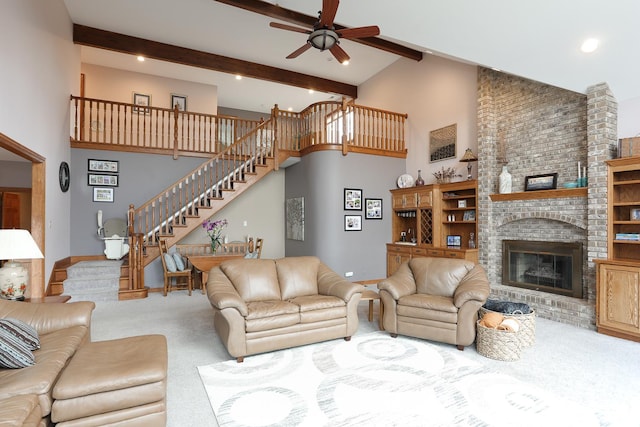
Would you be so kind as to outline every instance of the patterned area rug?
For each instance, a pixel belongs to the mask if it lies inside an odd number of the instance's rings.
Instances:
[[[426,426],[537,426],[552,425],[575,426],[600,426],[598,418],[586,408],[551,395],[543,390],[496,372],[490,372],[480,364],[467,358],[452,346],[438,346],[425,341],[405,337],[391,338],[388,333],[378,332],[353,337],[351,341],[338,340],[248,357],[239,365],[235,360],[199,367],[199,372],[220,426]]]

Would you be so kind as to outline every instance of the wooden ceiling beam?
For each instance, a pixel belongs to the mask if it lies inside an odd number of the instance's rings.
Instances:
[[[196,50],[112,32],[85,26],[74,24],[73,31],[74,43],[133,55],[142,55],[148,58],[160,60],[227,73],[240,75],[287,85],[323,92],[340,94],[355,99],[357,98],[357,86],[300,73]]]
[[[263,1],[257,0],[214,0],[221,3],[236,7],[259,14],[309,28],[313,28],[314,24],[318,21],[318,17],[310,16]],[[366,37],[368,38],[350,39],[349,40],[417,61],[421,61],[423,57],[423,53],[405,46],[382,39],[378,37]],[[334,23],[335,30],[349,28]]]

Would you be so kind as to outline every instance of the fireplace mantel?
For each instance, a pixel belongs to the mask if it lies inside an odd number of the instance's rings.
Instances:
[[[582,187],[580,188],[566,188],[550,190],[543,190],[523,192],[500,194],[490,194],[491,201],[529,200],[542,199],[558,198],[581,197],[587,197],[587,187]]]

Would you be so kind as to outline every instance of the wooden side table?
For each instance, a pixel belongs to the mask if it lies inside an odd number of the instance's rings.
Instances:
[[[369,302],[368,318],[369,322],[373,322],[373,311],[374,301],[378,299],[379,309],[379,317],[378,321],[380,330],[384,330],[382,320],[384,311],[382,302],[378,293],[372,290],[365,289],[362,293],[361,300]]]

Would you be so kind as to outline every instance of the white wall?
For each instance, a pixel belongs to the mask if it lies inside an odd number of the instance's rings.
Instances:
[[[626,138],[640,136],[640,97],[620,102],[618,106],[618,138]]]
[[[402,58],[358,87],[358,104],[409,114],[406,124],[407,172],[416,177],[418,169],[422,169],[422,177],[428,185],[436,181],[432,174],[442,168],[453,167],[466,179],[466,164],[458,161],[464,153],[466,148],[471,148],[477,155],[477,132],[476,128],[477,104],[477,67],[430,55],[426,55],[422,61],[417,62]],[[429,145],[429,132],[456,123],[457,125],[457,159],[429,163],[428,151]],[[473,165],[472,176],[477,177],[477,166]]]
[[[210,85],[144,74],[144,63],[140,63],[141,73],[82,63],[81,72],[85,74],[85,97],[129,103],[133,103],[133,92],[151,95],[151,106],[162,108],[171,108],[171,94],[187,96],[187,110],[201,113],[216,114],[217,108],[217,86]],[[131,61],[137,61],[132,56]]]
[[[58,185],[58,168],[61,161],[69,161],[70,152],[69,143],[69,97],[71,93],[78,94],[80,69],[79,50],[72,42],[72,24],[62,0],[21,0],[1,2],[0,25],[3,34],[0,38],[0,57],[2,61],[0,68],[0,91],[3,101],[0,105],[0,132],[46,158],[46,202],[45,211],[47,227],[45,231],[45,282],[48,279],[54,262],[69,255],[70,217],[69,193],[62,193]]]

